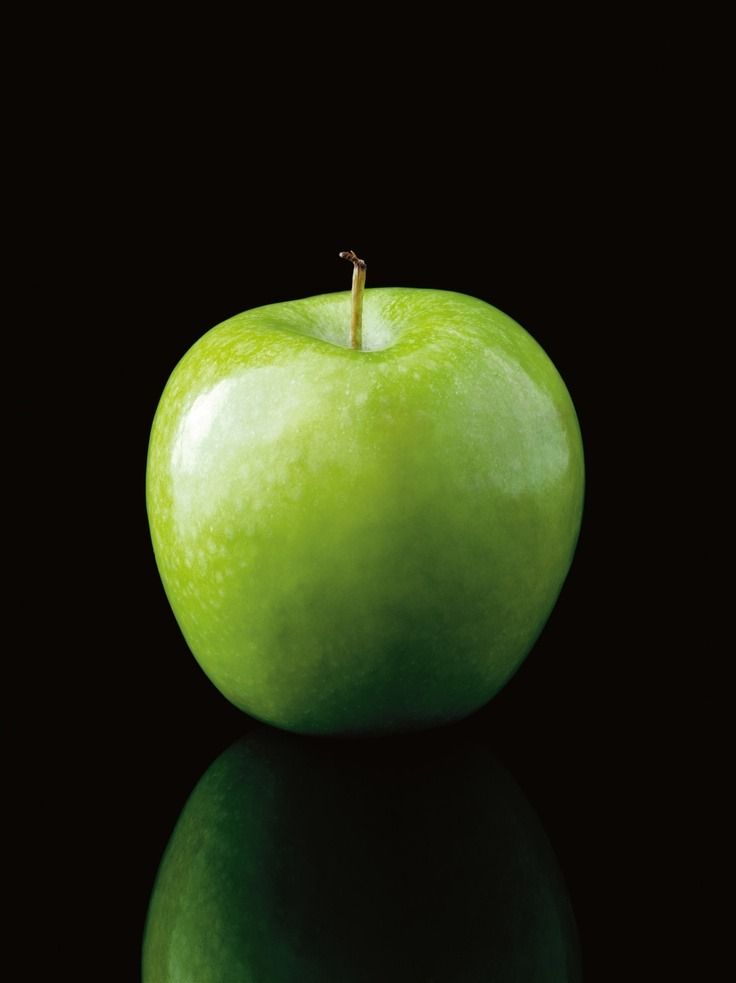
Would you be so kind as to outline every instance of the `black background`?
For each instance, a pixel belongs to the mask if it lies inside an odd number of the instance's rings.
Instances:
[[[673,762],[670,688],[676,656],[661,627],[671,616],[661,473],[668,465],[678,409],[668,397],[673,312],[665,302],[683,286],[677,267],[689,202],[682,159],[683,115],[689,109],[687,80],[661,74],[672,36],[664,29],[611,54],[593,47],[552,60],[519,104],[519,79],[534,66],[526,48],[511,75],[484,76],[487,57],[475,48],[460,76],[413,72],[394,58],[394,96],[381,103],[368,84],[361,97],[316,63],[308,76],[252,73],[231,83],[244,102],[224,105],[228,80],[218,75],[209,101],[181,72],[184,55],[169,51],[168,74],[155,68],[159,52],[140,49],[136,72],[123,57],[107,78],[103,110],[77,106],[90,81],[83,73],[64,98],[48,92],[46,136],[67,148],[54,169],[41,168],[30,196],[42,200],[43,235],[33,223],[24,249],[39,259],[28,289],[44,295],[35,320],[43,326],[43,359],[52,367],[63,358],[44,453],[44,481],[56,490],[40,529],[58,602],[38,632],[49,632],[51,653],[43,697],[51,705],[42,736],[28,741],[34,760],[52,761],[33,790],[69,820],[59,883],[64,896],[84,863],[91,870],[84,905],[69,904],[73,923],[83,922],[91,978],[135,979],[147,902],[162,851],[185,799],[204,770],[250,723],[210,685],[188,652],[161,588],[148,535],[144,491],[147,438],[160,393],[180,356],[212,325],[248,307],[348,288],[351,268],[336,254],[350,247],[368,260],[368,285],[428,286],[466,292],[492,303],[519,321],[545,348],[567,383],[579,415],[586,456],[586,505],[578,550],[557,606],[531,655],[504,691],[472,720],[522,787],[541,818],[565,872],[581,934],[587,980],[656,978],[666,931],[658,917],[667,832],[654,814]]]

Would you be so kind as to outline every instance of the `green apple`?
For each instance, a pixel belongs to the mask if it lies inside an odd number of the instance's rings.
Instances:
[[[143,983],[415,983],[467,981],[571,983],[580,979],[576,925],[563,879],[545,832],[519,788],[482,745],[442,732],[378,742],[319,741],[270,730],[238,741],[211,765],[188,800],[165,851],[150,902],[143,944]]]
[[[319,734],[377,733],[423,728],[463,717],[487,702],[510,678],[532,646],[552,609],[571,563],[581,520],[584,469],[580,430],[568,391],[546,353],[517,323],[487,303],[463,294],[430,289],[382,288],[365,290],[360,348],[348,347],[351,301],[346,291],[245,311],[207,332],[184,356],[166,385],[152,428],[147,469],[147,504],[154,549],[163,584],[185,639],[206,674],[230,701],[257,718],[296,732]]]

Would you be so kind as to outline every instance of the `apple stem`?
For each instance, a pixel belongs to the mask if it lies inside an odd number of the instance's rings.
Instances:
[[[340,258],[347,259],[353,263],[353,272],[351,302],[351,316],[349,340],[351,349],[362,349],[362,317],[363,295],[366,277],[366,263],[356,255],[353,250],[340,252]]]

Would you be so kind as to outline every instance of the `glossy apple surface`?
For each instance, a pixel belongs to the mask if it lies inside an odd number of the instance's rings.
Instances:
[[[169,841],[150,901],[143,951],[143,983],[473,983],[576,983],[580,979],[576,928],[570,901],[552,849],[537,817],[515,783],[481,744],[451,738],[444,732],[378,742],[328,742],[271,731],[239,740],[213,763],[194,790]]]
[[[344,347],[350,312],[349,293],[327,295],[250,310],[211,329],[187,352],[167,383],[153,425],[148,457],[147,502],[154,550],[165,589],[186,641],[207,675],[230,701],[259,719],[303,733],[375,733],[422,728],[465,716],[489,700],[512,675],[534,643],[559,594],[577,542],[583,499],[583,454],[576,414],[564,383],[541,347],[516,323],[492,306],[469,296],[438,290],[379,288],[364,291],[364,350]]]

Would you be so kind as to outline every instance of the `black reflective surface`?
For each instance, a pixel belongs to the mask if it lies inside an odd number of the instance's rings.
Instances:
[[[479,738],[463,729],[387,741],[351,743],[294,737],[263,726],[233,744],[211,764],[191,795],[168,844],[150,904],[144,944],[144,983],[255,981],[322,983],[327,980],[420,983],[485,980],[575,983],[580,979],[577,935],[569,898],[551,847],[539,821],[517,785]]]

